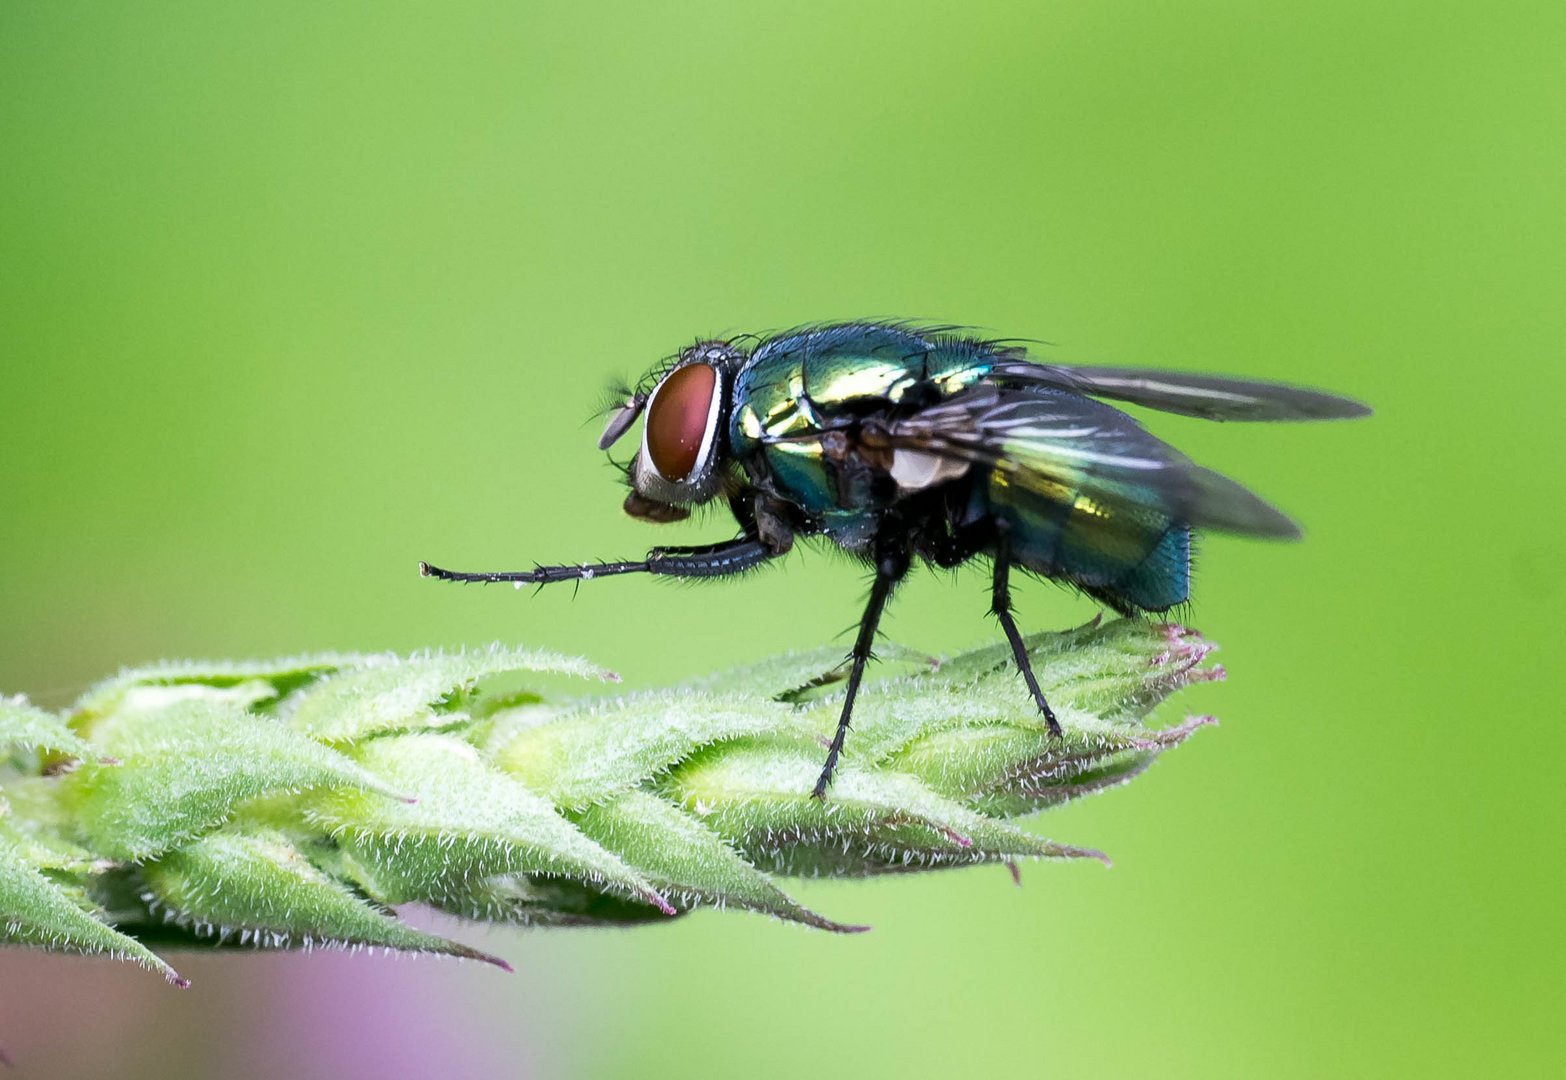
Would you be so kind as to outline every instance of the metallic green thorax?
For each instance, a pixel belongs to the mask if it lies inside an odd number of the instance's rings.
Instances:
[[[761,463],[780,495],[815,517],[822,530],[840,541],[852,541],[871,529],[884,500],[866,501],[839,487],[837,471],[828,464],[819,435],[836,423],[866,414],[867,409],[907,406],[911,395],[933,385],[944,399],[988,374],[995,354],[967,342],[942,343],[893,328],[850,325],[803,332],[770,340],[758,348],[736,377],[729,433],[732,453],[744,464]]]
[[[888,326],[849,324],[805,330],[763,342],[740,368],[734,382],[728,435],[732,454],[756,485],[800,509],[814,527],[848,550],[863,551],[885,513],[905,497],[894,484],[866,484],[835,466],[822,435],[874,414],[912,414],[971,390],[1017,353],[979,341]],[[999,463],[972,465],[961,480],[945,486],[943,511],[954,531],[990,517],[1006,530],[1015,559],[1030,570],[1076,584],[1120,610],[1164,610],[1189,598],[1189,527],[1146,497],[1111,506],[1082,494],[1082,482],[1093,467],[1090,461],[1073,463],[1069,453],[1031,461],[1028,440],[999,441]],[[1124,429],[1128,440],[1151,439],[1127,414],[1067,390],[1029,389],[1029,404],[1059,405],[1061,425],[1056,440],[1069,450],[1072,429],[1085,421]]]

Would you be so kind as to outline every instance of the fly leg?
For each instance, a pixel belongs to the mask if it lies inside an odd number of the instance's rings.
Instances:
[[[1060,726],[1039,685],[1026,650],[1025,644],[1012,615],[1009,587],[1010,551],[1003,532],[997,539],[994,566],[991,613],[999,620],[1011,646],[1015,663],[1023,676],[1030,693],[1044,717],[1050,735],[1059,738],[1062,734]]]
[[[849,660],[850,668],[843,707],[836,731],[831,741],[823,770],[813,790],[813,798],[824,800],[849,728],[853,707],[867,661],[871,658],[875,633],[887,600],[908,569],[909,557],[907,549],[893,544],[877,544],[876,571],[866,608],[861,620],[856,640]]]
[[[581,581],[597,577],[636,573],[685,578],[717,577],[742,573],[774,557],[774,552],[761,542],[748,537],[705,546],[653,548],[641,561],[600,562],[538,567],[527,571],[487,572],[461,572],[448,570],[423,562],[419,563],[420,575],[442,580],[464,582],[531,584],[541,585],[570,580]]]

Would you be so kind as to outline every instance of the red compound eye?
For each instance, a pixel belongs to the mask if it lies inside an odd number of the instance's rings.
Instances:
[[[645,425],[645,444],[653,465],[664,479],[674,482],[684,481],[694,471],[712,412],[712,404],[718,376],[713,366],[703,363],[692,363],[675,370],[659,385],[648,407]]]

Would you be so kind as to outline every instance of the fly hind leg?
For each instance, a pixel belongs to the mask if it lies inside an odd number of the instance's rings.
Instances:
[[[997,540],[994,561],[991,613],[998,619],[1011,646],[1015,663],[1025,681],[1029,691],[1045,720],[1050,735],[1059,738],[1062,734],[1060,726],[1038,683],[1023,639],[1013,617],[1009,587],[1010,551],[1003,533]]]

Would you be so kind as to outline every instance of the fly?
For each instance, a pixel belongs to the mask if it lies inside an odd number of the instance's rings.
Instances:
[[[1033,701],[1053,736],[1061,730],[1036,678],[1013,613],[1009,579],[1013,568],[1066,583],[1123,615],[1163,612],[1189,599],[1191,536],[1196,528],[1267,538],[1298,539],[1300,530],[1287,516],[1233,481],[1198,465],[1101,398],[1209,420],[1294,421],[1360,418],[1371,411],[1359,402],[1318,390],[1220,376],[1110,367],[1072,367],[1036,362],[1021,348],[948,330],[878,322],[812,326],[772,337],[696,342],[651,371],[612,408],[598,445],[608,451],[642,418],[641,445],[625,467],[627,514],[655,522],[683,520],[693,507],[722,499],[738,523],[737,537],[705,546],[652,548],[641,560],[537,567],[522,572],[454,572],[420,562],[420,574],[445,580],[537,584],[636,573],[686,578],[731,577],[784,555],[798,538],[821,537],[862,559],[874,570],[870,593],[850,654],[844,705],[813,795],[824,799],[842,750],[883,608],[916,559],[946,569],[984,558],[992,567],[991,604]]]

